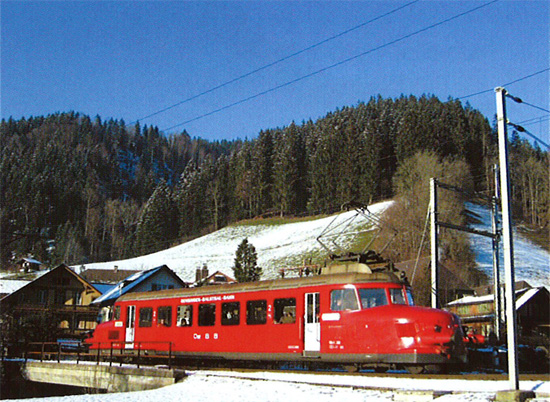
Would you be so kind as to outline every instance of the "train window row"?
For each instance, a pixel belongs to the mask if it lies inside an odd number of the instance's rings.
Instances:
[[[292,324],[296,322],[296,298],[275,299],[273,307],[274,307],[273,321],[276,324]],[[268,309],[267,300],[251,300],[246,302],[246,325],[261,325],[267,323]],[[241,302],[228,302],[221,304],[221,324],[225,326],[239,325],[241,322]],[[198,318],[197,322],[199,326],[214,326],[216,322],[216,315],[217,305],[213,303],[207,303],[205,304],[199,304],[197,310]],[[179,305],[176,310],[176,327],[188,327],[193,325],[194,305]],[[162,306],[157,308],[157,322],[159,326],[164,326],[168,327],[172,326],[172,306]],[[143,307],[139,309],[138,322],[139,327],[151,327],[153,320],[153,308],[149,307]]]

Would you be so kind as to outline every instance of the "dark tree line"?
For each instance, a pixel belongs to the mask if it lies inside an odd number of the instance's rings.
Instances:
[[[2,247],[3,262],[12,250],[21,253],[31,252],[44,261],[74,263],[123,258],[155,251],[219,228],[238,220],[269,214],[282,216],[332,212],[350,200],[367,203],[394,196],[393,179],[398,166],[420,151],[429,151],[442,158],[459,158],[467,162],[475,189],[488,191],[492,185],[492,166],[496,161],[495,132],[481,113],[453,99],[443,102],[432,96],[403,96],[397,99],[371,98],[368,102],[334,111],[319,119],[262,131],[253,140],[212,142],[190,137],[186,132],[165,137],[156,127],[135,125],[128,128],[122,120],[103,121],[74,113],[62,113],[44,117],[3,121],[0,125],[0,226],[3,242],[14,233],[32,233],[43,235],[43,242],[29,237]],[[541,227],[548,223],[548,191],[540,191],[540,180],[548,187],[548,177],[532,176],[533,171],[547,171],[548,155],[517,139],[511,151],[516,158],[530,160],[535,168],[522,171],[517,163],[515,193],[520,195],[516,206],[525,218]],[[53,254],[47,251],[47,239],[56,239]]]

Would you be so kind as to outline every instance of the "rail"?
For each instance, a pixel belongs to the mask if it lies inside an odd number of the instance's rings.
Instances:
[[[32,342],[28,344],[23,353],[24,360],[32,359],[42,361],[47,360],[60,362],[69,360],[74,361],[78,364],[82,361],[93,361],[98,365],[103,362],[109,362],[109,367],[118,362],[121,367],[123,363],[128,362],[136,364],[138,368],[145,363],[155,360],[167,360],[167,367],[171,369],[174,356],[172,349],[172,342],[166,341],[149,341],[129,342],[114,341],[110,342],[94,342],[90,344],[71,342]]]

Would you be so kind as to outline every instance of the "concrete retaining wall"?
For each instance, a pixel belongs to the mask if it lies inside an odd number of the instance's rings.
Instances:
[[[106,365],[78,364],[69,364],[61,363],[28,361],[22,369],[23,376],[30,381],[92,388],[112,392],[122,392],[146,390],[158,388],[176,383],[184,376],[183,372],[175,370],[156,368],[110,367]]]

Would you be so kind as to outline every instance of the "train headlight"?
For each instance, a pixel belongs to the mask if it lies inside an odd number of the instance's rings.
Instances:
[[[401,339],[402,343],[405,348],[408,348],[413,345],[414,341],[414,337],[401,337]]]
[[[434,331],[437,333],[440,333],[442,329],[443,328],[439,325],[435,325],[434,327]]]

